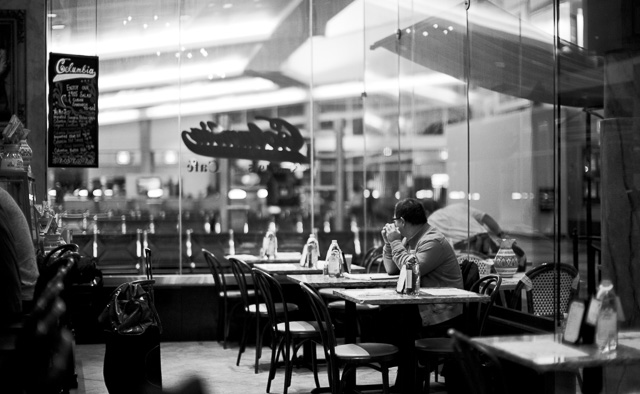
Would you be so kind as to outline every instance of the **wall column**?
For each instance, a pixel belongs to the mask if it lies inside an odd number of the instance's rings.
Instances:
[[[602,183],[602,278],[612,278],[616,291],[621,299],[626,319],[625,327],[640,327],[640,293],[637,288],[640,281],[640,51],[620,51],[605,54],[605,119],[599,123],[601,135]]]

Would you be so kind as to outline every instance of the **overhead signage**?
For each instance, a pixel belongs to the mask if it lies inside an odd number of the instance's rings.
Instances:
[[[248,130],[241,131],[231,130],[219,130],[217,123],[210,121],[206,122],[202,121],[199,128],[191,128],[182,132],[182,138],[187,148],[195,154],[217,158],[224,158],[245,159],[255,161],[261,160],[275,162],[309,163],[309,158],[300,152],[304,146],[304,140],[299,129],[282,119],[277,118],[255,117],[259,120],[268,121],[269,129],[264,130],[254,123],[247,123]]]

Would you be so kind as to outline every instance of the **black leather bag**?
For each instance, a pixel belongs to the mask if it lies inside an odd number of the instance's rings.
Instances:
[[[160,320],[153,301],[153,292],[151,286],[154,282],[153,280],[145,280],[141,281],[128,282],[121,285],[112,293],[111,299],[99,317],[99,321],[103,324],[108,331],[123,335],[142,335],[150,326],[157,326],[162,331]]]
[[[461,270],[463,279],[463,286],[465,290],[470,290],[472,286],[476,281],[480,279],[479,273],[479,269],[476,263],[470,261],[465,259],[460,265]]]

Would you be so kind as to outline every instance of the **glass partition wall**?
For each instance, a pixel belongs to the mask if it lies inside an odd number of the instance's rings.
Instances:
[[[96,255],[113,274],[137,272],[141,246],[152,247],[162,273],[206,272],[200,251],[203,247],[227,254],[231,238],[238,252],[257,253],[264,233],[275,226],[283,250],[298,251],[310,232],[317,232],[325,249],[331,239],[338,239],[345,251],[360,255],[380,242],[379,229],[392,215],[395,202],[404,197],[420,198],[429,210],[455,204],[489,213],[525,252],[530,267],[551,261],[573,264],[586,256],[584,239],[599,237],[598,138],[592,123],[602,104],[597,65],[602,62],[583,48],[582,2],[505,0],[488,1],[328,0],[129,1],[117,0],[75,3],[50,1],[49,50],[100,57],[100,167],[90,169],[50,168],[48,182],[58,193],[54,205],[82,248]],[[576,86],[573,74],[590,73]]]

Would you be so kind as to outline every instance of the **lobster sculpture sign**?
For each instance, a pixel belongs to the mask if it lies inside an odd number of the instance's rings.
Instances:
[[[228,130],[217,131],[218,125],[212,121],[200,122],[200,128],[191,128],[182,132],[182,138],[187,148],[194,153],[204,156],[219,158],[229,158],[255,160],[263,160],[273,162],[309,163],[309,159],[304,153],[305,142],[299,130],[285,120],[277,118],[255,117],[259,120],[267,120],[270,129],[264,130],[254,123],[250,122],[247,125],[249,129],[244,131]]]

